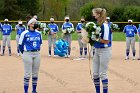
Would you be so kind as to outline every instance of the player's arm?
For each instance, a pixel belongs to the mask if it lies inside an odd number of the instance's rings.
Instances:
[[[19,49],[22,54],[23,54],[24,50],[24,46],[25,36],[26,32],[22,32],[24,33],[21,33],[21,35],[19,39],[19,44],[18,42],[19,46]]]
[[[124,33],[126,33],[126,25],[123,30]]]
[[[135,34],[139,33],[138,32],[136,25],[134,28]]]
[[[77,25],[76,28],[76,32],[79,33],[81,32],[81,29],[79,25]]]

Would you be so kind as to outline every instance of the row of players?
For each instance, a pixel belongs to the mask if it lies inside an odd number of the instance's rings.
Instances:
[[[138,36],[140,39],[140,25],[138,29],[132,24],[132,20],[128,20],[128,25],[125,26],[123,32],[126,33],[126,60],[130,59],[129,58],[130,46],[132,47],[133,59],[135,59],[135,52],[136,54],[135,45],[135,33],[136,35],[138,31]],[[9,52],[9,56],[11,56],[11,48],[10,39],[10,35],[12,31],[12,27],[9,23],[8,25],[8,19],[6,19],[5,18],[3,26],[1,23],[0,26],[2,33],[3,36],[2,39],[3,40],[2,49],[0,44],[0,48],[2,55],[1,53],[2,57],[4,55],[6,43],[7,43],[8,48]],[[51,56],[52,54],[52,45],[54,49],[53,50],[55,49],[55,45],[57,33],[59,30],[58,25],[54,23],[54,19],[52,16],[50,19],[50,23],[46,26],[50,28],[51,28],[51,29],[48,34],[48,56]],[[81,35],[81,31],[82,27],[85,22],[85,20],[83,16],[80,21],[77,25],[76,27],[76,31],[78,35],[78,41],[79,45],[80,57],[87,57],[87,45],[81,42],[82,37]],[[68,52],[68,56],[70,56],[71,48],[71,42],[72,38],[71,33],[66,33],[65,30],[67,28],[74,28],[73,24],[70,21],[70,20],[69,16],[66,16],[65,19],[65,21],[62,26],[63,39],[69,43]],[[15,25],[16,34],[17,50],[17,54],[19,57],[20,53],[18,45],[19,39],[19,38],[22,32],[26,30],[26,26],[24,25],[23,24],[21,20],[20,20],[16,26]],[[112,23],[111,21],[110,23],[110,18],[108,17],[107,16],[106,21],[108,21],[108,24],[111,25]],[[37,19],[37,15],[33,16],[33,18]],[[139,56],[138,60],[140,60],[140,49],[139,52]],[[54,51],[54,56],[56,56],[55,52]],[[94,55],[94,50],[93,53]]]

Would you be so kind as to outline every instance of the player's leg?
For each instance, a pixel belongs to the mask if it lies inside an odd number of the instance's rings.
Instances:
[[[24,93],[28,93],[29,83],[30,77],[31,79],[32,69],[32,65],[33,61],[31,56],[29,52],[24,52],[23,55],[24,71]]]
[[[72,37],[70,33],[69,35],[67,35],[68,42],[69,44],[68,50],[68,54],[70,57],[71,49],[71,43]]]
[[[55,49],[56,45],[55,47],[56,38],[53,37],[53,47],[54,51]],[[54,52],[54,56],[56,56],[55,50]]]
[[[6,42],[6,38],[7,38],[4,34],[2,40],[3,41],[2,48],[2,55],[1,53],[2,57],[5,53]]]
[[[52,42],[52,35],[48,35],[48,48],[49,52],[48,56],[51,56],[51,52]]]
[[[130,49],[131,39],[128,37],[126,37],[126,58],[124,59],[128,60],[129,58],[129,53]]]
[[[16,35],[16,39],[17,47],[17,56],[21,55],[20,54],[19,47],[19,43],[18,45],[19,41],[19,35]]]
[[[108,77],[107,76],[108,64],[111,58],[111,48],[105,48],[101,50],[100,53],[100,77],[102,81],[103,87],[103,93],[108,93]],[[96,53],[95,52],[95,54],[96,54]]]
[[[11,44],[10,39],[10,35],[8,35],[7,38],[7,44],[9,52],[9,56],[11,56]]]
[[[78,35],[78,41],[80,49],[80,57],[82,57],[83,51],[83,43],[81,41],[81,37],[82,36]]]
[[[132,37],[131,40],[131,45],[133,56],[133,60],[135,60],[136,51],[135,48],[135,37]]]
[[[96,93],[100,93],[100,80],[99,73],[100,61],[98,51],[98,49],[94,50],[97,51],[94,56],[93,59],[93,82],[95,86],[96,92]]]
[[[84,50],[84,56],[86,59],[87,55],[87,44],[83,44]]]
[[[33,62],[32,75],[32,87],[33,89],[32,88],[32,93],[38,93],[36,91],[38,78],[38,74],[40,65],[40,56],[39,52],[37,52],[35,53],[36,57],[35,56]]]
[[[139,42],[139,55],[138,60],[140,60],[140,38],[138,38]]]

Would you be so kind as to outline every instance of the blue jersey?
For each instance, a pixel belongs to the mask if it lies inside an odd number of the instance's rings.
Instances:
[[[114,23],[111,22],[108,22],[109,27],[112,27],[110,26]]]
[[[57,24],[53,23],[54,24],[51,23],[49,24],[48,25],[48,26],[51,30],[52,33],[55,33],[59,31]]]
[[[138,34],[140,37],[140,26],[138,29]]]
[[[63,30],[65,30],[67,28],[74,28],[73,24],[70,22],[65,22],[64,24],[63,22],[62,29]]]
[[[124,28],[123,32],[126,33],[126,37],[134,37],[137,32],[137,30],[136,26],[132,25],[126,25]]]
[[[82,23],[78,23],[78,26],[77,24],[76,29],[78,32],[82,30],[83,24]]]
[[[21,35],[22,32],[26,30],[25,26],[24,25],[22,26],[17,25],[16,24],[15,29],[17,32],[16,33],[17,35]]]
[[[42,43],[42,37],[40,32],[39,31],[35,31],[27,30],[23,32],[20,37],[19,41],[20,49],[22,45],[23,49],[23,51],[29,51],[40,50],[40,47]]]
[[[5,35],[10,35],[10,34],[12,31],[12,26],[9,24],[4,24],[4,26],[3,24],[1,28],[2,30],[2,34]]]
[[[109,40],[109,42],[110,43],[106,44],[99,42],[95,42],[94,47],[97,48],[102,48],[111,47],[112,45],[111,32],[111,28],[110,30],[109,24],[105,23],[103,23],[101,27],[101,33],[100,38],[104,40]]]

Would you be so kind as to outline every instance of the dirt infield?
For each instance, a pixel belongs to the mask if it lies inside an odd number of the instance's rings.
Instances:
[[[41,51],[41,63],[39,76],[38,89],[38,93],[95,93],[95,91],[91,78],[89,71],[89,61],[87,60],[73,60],[71,59],[75,58],[79,56],[78,44],[77,41],[73,41],[72,44],[72,54],[70,58],[62,58],[58,57],[56,58],[47,56],[47,41],[43,41],[43,43]],[[109,79],[109,93],[140,93],[140,61],[136,60],[132,60],[132,58],[131,57],[129,61],[124,60],[125,56],[125,42],[113,42],[112,53],[112,58],[109,65],[108,75]],[[8,53],[6,52],[5,56],[0,56],[0,93],[23,93],[23,65],[21,57],[17,57],[16,54],[16,45],[15,41],[12,41],[12,56],[8,56]],[[30,82],[30,86],[29,93],[31,93],[31,80]],[[136,49],[138,52],[138,42],[136,45]],[[138,57],[138,53],[137,51],[137,55]]]

